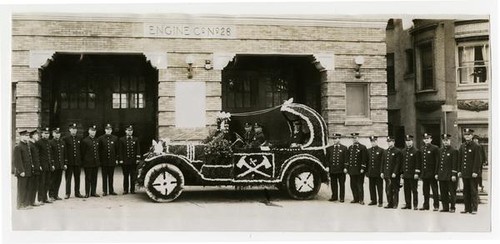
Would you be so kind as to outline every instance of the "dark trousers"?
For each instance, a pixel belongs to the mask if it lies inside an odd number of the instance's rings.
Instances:
[[[413,207],[417,207],[418,205],[418,180],[413,179],[409,178],[405,178],[407,179],[404,179],[404,190],[405,202],[406,206],[404,207],[408,207],[411,208],[413,202]],[[413,200],[412,198],[413,195]]]
[[[464,200],[465,211],[468,212],[473,212],[477,211],[478,205],[478,194],[477,183],[477,179],[471,178],[463,178],[463,182],[464,186],[463,190]]]
[[[451,209],[455,210],[456,196],[457,182],[454,182],[450,180],[451,181],[439,181],[440,195],[443,210],[447,211]]]
[[[102,173],[102,181],[103,193],[106,194],[114,192],[113,183],[114,174],[114,170],[115,166],[103,166],[101,167]],[[108,193],[108,189],[109,187],[109,191]]]
[[[38,179],[38,190],[37,188],[38,196],[38,201],[42,202],[46,202],[48,200],[47,193],[47,182],[50,178],[50,171],[42,171]]]
[[[20,208],[25,207],[30,205],[29,201],[30,191],[31,190],[30,185],[32,180],[31,178],[33,177],[22,177],[18,176],[17,179],[17,208]]]
[[[370,198],[372,203],[377,203],[382,204],[383,202],[383,182],[381,178],[379,177],[369,177],[369,184]],[[378,202],[377,199],[377,195],[378,197]]]
[[[124,176],[123,186],[124,192],[129,192],[129,181],[130,183],[130,192],[133,193],[135,192],[135,187],[137,176],[137,167],[134,163],[133,165],[123,165],[122,168]]]
[[[32,175],[29,183],[30,184],[29,189],[29,203],[30,205],[34,205],[36,198],[38,190],[38,187],[40,175]]]
[[[58,198],[59,189],[61,184],[62,178],[63,169],[57,169],[52,172],[51,183],[50,182],[49,196],[52,198]]]
[[[423,208],[425,209],[429,209],[430,203],[430,191],[432,188],[433,200],[433,207],[437,209],[438,207],[439,209],[439,197],[437,181],[433,178],[428,178],[430,179],[423,179],[423,191],[424,199]]]
[[[344,200],[345,194],[345,183],[346,177],[345,173],[332,173],[334,174],[330,174],[330,180],[331,180],[330,184],[332,195],[331,199],[336,200]]]
[[[387,198],[388,206],[394,208],[398,206],[399,200],[399,199],[400,177],[397,177],[393,178],[385,178],[385,189]]]
[[[85,192],[87,196],[96,194],[97,177],[98,171],[98,167],[86,167],[84,168],[85,178]]]
[[[72,176],[74,179],[74,190],[75,196],[80,195],[80,174],[81,170],[80,166],[70,165],[68,165],[65,173],[66,189],[66,195],[71,195],[71,182]]]
[[[42,194],[45,198],[46,200],[49,196],[50,198],[50,192],[52,179],[53,175],[53,171],[44,171],[43,174],[45,179],[44,180],[43,185],[43,189]]]
[[[364,191],[363,187],[364,181],[364,174],[360,174],[358,175],[350,175],[350,185],[353,196],[355,202],[359,202],[364,201]]]

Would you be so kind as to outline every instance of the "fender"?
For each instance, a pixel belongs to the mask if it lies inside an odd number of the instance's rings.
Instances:
[[[285,161],[281,167],[281,170],[280,181],[283,181],[285,174],[290,167],[307,161],[312,165],[317,168],[321,169],[319,171],[321,175],[322,182],[327,182],[328,180],[328,173],[326,169],[318,158],[312,155],[308,154],[299,154],[291,157],[286,160]]]

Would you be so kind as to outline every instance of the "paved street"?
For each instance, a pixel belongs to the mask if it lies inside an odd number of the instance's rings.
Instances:
[[[29,210],[13,210],[13,230],[78,230],[177,231],[183,230],[202,231],[318,231],[322,232],[343,231],[412,231],[416,232],[439,231],[462,232],[490,231],[490,206],[487,200],[479,206],[478,215],[462,214],[458,213],[463,209],[463,204],[458,204],[456,213],[441,213],[437,212],[394,209],[387,210],[379,207],[347,203],[352,199],[349,186],[346,188],[346,203],[329,202],[330,192],[329,188],[325,183],[316,199],[305,201],[291,200],[276,190],[252,189],[237,191],[232,187],[188,187],[175,202],[159,204],[150,201],[142,188],[136,195],[122,195],[122,185],[121,168],[115,170],[115,189],[120,195],[96,198],[80,199],[75,198],[59,201]],[[367,179],[365,185],[365,203],[369,198]],[[101,176],[99,172],[98,194],[101,194]],[[60,196],[63,196],[64,179],[60,191]],[[402,205],[403,192],[400,192],[400,208]],[[14,178],[12,182],[15,187],[16,180]],[[349,177],[346,182],[348,186]]]

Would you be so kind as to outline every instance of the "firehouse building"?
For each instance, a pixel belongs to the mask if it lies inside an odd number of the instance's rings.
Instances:
[[[239,113],[272,108],[293,97],[295,102],[304,103],[321,113],[328,124],[330,134],[358,132],[364,141],[369,135],[386,136],[388,132],[386,73],[386,19],[341,19],[308,17],[249,17],[162,15],[138,15],[14,14],[12,21],[12,43],[13,141],[16,129],[34,129],[41,126],[58,127],[65,133],[69,123],[78,123],[80,133],[85,134],[88,126],[96,124],[101,134],[105,123],[113,124],[116,135],[123,135],[125,125],[133,124],[144,148],[148,148],[154,138],[169,138],[174,141],[201,141],[216,124],[216,114],[220,111]],[[262,122],[266,132],[287,130],[266,122]]]

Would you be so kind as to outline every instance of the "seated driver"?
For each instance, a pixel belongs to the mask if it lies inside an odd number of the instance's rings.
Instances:
[[[262,146],[266,145],[266,139],[262,130],[262,126],[258,123],[255,123],[254,127],[254,136],[251,143],[251,148],[259,148]]]
[[[291,142],[290,147],[300,147],[303,143],[305,136],[305,135],[302,129],[302,124],[301,120],[296,120],[294,121],[293,122],[293,129],[291,137]]]

